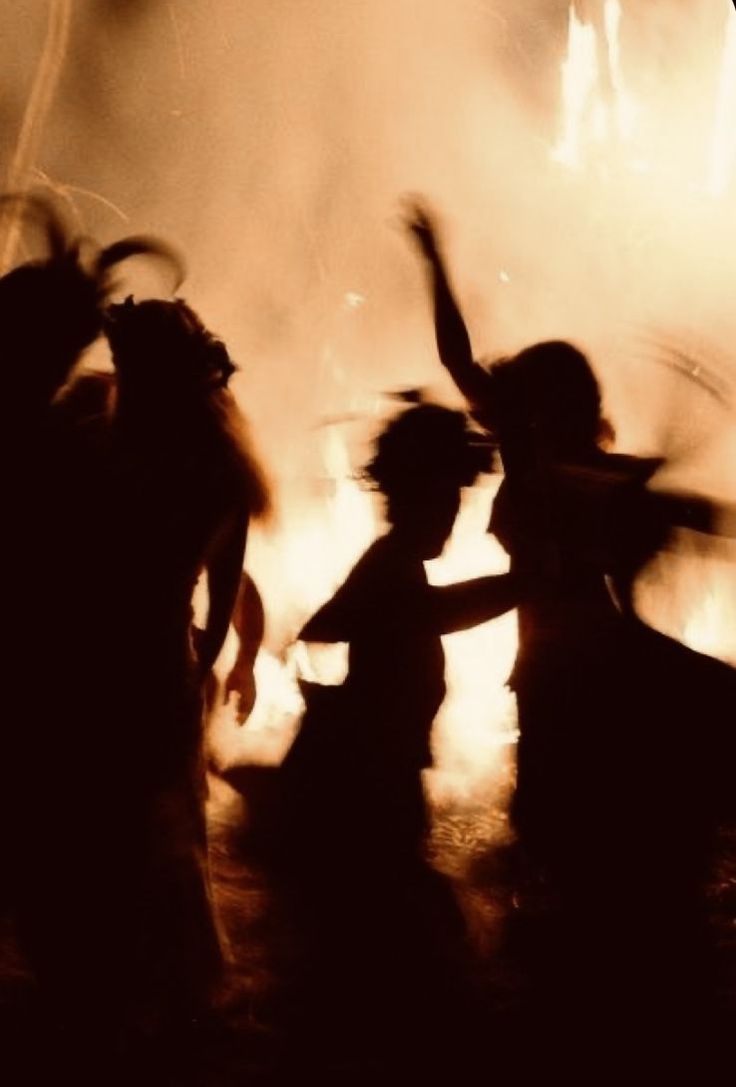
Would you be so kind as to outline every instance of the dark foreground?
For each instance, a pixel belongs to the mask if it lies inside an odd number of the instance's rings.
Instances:
[[[209,1015],[161,1035],[101,1047],[86,1023],[70,1023],[62,1008],[45,1008],[16,950],[8,921],[3,927],[2,984],[2,1076],[8,1086],[57,1082],[218,1087],[234,1084],[462,1082],[466,1078],[535,1083],[551,1078],[590,1084],[684,1075],[700,1081],[725,1071],[729,1032],[736,1006],[736,834],[722,829],[715,872],[706,892],[707,920],[684,923],[662,915],[629,956],[611,910],[596,918],[585,909],[563,911],[544,885],[529,878],[509,836],[504,811],[477,797],[435,805],[429,865],[401,866],[375,858],[333,857],[330,864],[303,855],[296,865],[272,856],[268,832],[258,833],[269,790],[269,771],[248,769],[231,777],[232,785],[214,779],[211,818],[216,896],[230,943],[231,977],[218,1005]],[[620,901],[636,900],[636,887],[624,888]],[[50,909],[63,888],[49,888]]]

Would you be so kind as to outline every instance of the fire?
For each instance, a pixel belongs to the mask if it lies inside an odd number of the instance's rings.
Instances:
[[[684,644],[693,649],[704,654],[726,660],[730,663],[736,664],[736,655],[734,651],[733,609],[728,607],[724,587],[729,584],[725,580],[720,586],[716,583],[712,584],[694,604],[682,627],[681,639]]]
[[[729,5],[718,88],[715,121],[711,152],[709,183],[708,188],[712,195],[717,196],[724,194],[731,177],[736,156],[736,12]]]
[[[224,725],[218,733],[221,759],[232,762],[254,757],[256,748],[278,763],[293,736],[303,709],[298,679],[331,684],[341,683],[346,671],[346,646],[314,647],[294,642],[300,626],[335,590],[380,529],[374,498],[355,479],[343,430],[337,424],[318,431],[323,467],[320,492],[307,502],[298,501],[270,540],[261,540],[253,569],[272,615],[287,629],[261,650],[256,663],[257,703],[245,729]],[[628,84],[623,58],[621,28],[623,14],[621,0],[600,0],[583,16],[580,0],[569,4],[567,46],[561,69],[561,128],[551,153],[554,160],[575,171],[610,162],[647,175],[647,184],[657,182],[653,172],[654,103],[637,100]],[[514,699],[505,684],[515,657],[517,633],[514,614],[445,639],[448,694],[435,726],[434,746],[437,769],[430,774],[429,786],[438,796],[493,781],[517,736]],[[457,526],[443,556],[427,567],[431,581],[439,584],[506,569],[506,557],[485,530],[495,484],[488,481],[466,493]],[[736,14],[729,8],[715,108],[711,153],[698,187],[720,196],[729,183],[736,157]],[[365,300],[358,291],[348,291],[342,297],[320,357],[324,379],[342,386],[340,402],[360,414],[375,417],[378,405],[350,385],[348,369],[341,365],[335,343],[339,327]],[[685,644],[717,656],[723,644],[723,608],[714,592],[696,605],[678,633]],[[501,271],[498,279],[508,283],[508,273]],[[687,172],[696,159],[688,153]]]
[[[225,766],[240,762],[280,763],[294,736],[304,707],[298,684],[300,679],[329,684],[341,683],[347,671],[347,646],[312,647],[292,640],[301,624],[338,587],[355,561],[381,529],[374,498],[354,476],[344,439],[336,426],[323,430],[323,459],[326,475],[326,498],[304,511],[297,524],[285,526],[273,543],[269,563],[273,575],[294,594],[291,605],[295,619],[290,643],[278,651],[262,647],[255,665],[257,700],[246,727],[238,728],[228,707],[221,709],[212,725],[210,741],[216,763]],[[492,779],[516,735],[513,696],[504,686],[516,652],[516,623],[513,615],[444,639],[448,693],[436,724],[433,743],[437,768],[427,782],[432,793],[465,793],[476,783]],[[442,557],[427,565],[430,582],[440,584],[507,569],[506,557],[486,531],[489,507],[497,483],[488,482],[466,491],[454,533]],[[217,668],[222,677],[235,652],[234,635]],[[264,596],[269,603],[269,586],[263,581]]]
[[[571,169],[583,170],[593,162],[615,163],[635,172],[650,173],[653,165],[652,150],[658,125],[652,111],[653,104],[637,100],[627,84],[622,61],[621,31],[622,9],[620,0],[604,0],[601,6],[595,5],[589,19],[579,14],[579,0],[572,0],[569,7],[566,56],[560,69],[562,114],[560,134],[551,152],[552,159]],[[705,157],[705,173],[693,176],[693,169],[703,158],[703,150],[694,151],[681,124],[676,128],[676,142],[667,152],[673,163],[659,161],[658,166],[666,176],[672,166],[697,188],[714,197],[723,196],[730,182],[736,160],[736,13],[730,3],[725,9],[722,52],[713,108],[713,131]]]
[[[294,735],[304,708],[299,679],[337,685],[347,672],[347,646],[309,647],[294,640],[301,625],[334,592],[378,530],[371,495],[362,488],[352,472],[347,447],[339,428],[330,426],[320,432],[323,477],[320,482],[322,494],[298,512],[294,520],[284,518],[274,533],[255,539],[254,573],[265,597],[267,611],[276,617],[289,616],[286,635],[277,638],[277,646],[262,646],[255,661],[256,703],[244,729],[236,724],[229,706],[221,709],[210,727],[210,744],[215,762],[222,766],[245,761],[280,762]],[[232,630],[217,666],[218,677],[223,680],[235,657],[235,636]]]
[[[467,794],[477,785],[486,788],[497,779],[508,757],[508,748],[517,738],[515,700],[506,683],[516,655],[517,641],[516,613],[512,613],[488,623],[443,638],[446,661],[447,696],[435,723],[433,741],[436,768],[427,776],[430,793],[436,796]],[[487,478],[484,482],[466,491],[452,536],[441,557],[427,565],[430,583],[444,584],[486,574],[504,572],[508,567],[507,557],[497,542],[487,532],[488,512],[499,481]]]
[[[621,8],[619,0],[604,0],[602,28],[580,18],[574,0],[569,6],[567,52],[561,71],[561,91],[563,111],[562,134],[552,153],[553,159],[573,168],[583,168],[591,148],[620,144],[631,140],[635,133],[638,108],[626,87],[621,66],[620,32]]]

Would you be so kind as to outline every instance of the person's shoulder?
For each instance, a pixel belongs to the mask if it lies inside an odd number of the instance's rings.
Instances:
[[[400,548],[396,546],[389,533],[376,539],[357,561],[346,578],[341,592],[359,597],[364,607],[378,606],[382,609],[394,602],[401,608],[405,594],[416,589],[417,578],[414,564],[409,563]],[[420,564],[420,582],[426,580]]]
[[[372,542],[357,560],[351,569],[346,579],[345,585],[350,584],[356,586],[372,582],[390,569],[392,562],[391,549],[387,542],[387,536],[382,536]]]

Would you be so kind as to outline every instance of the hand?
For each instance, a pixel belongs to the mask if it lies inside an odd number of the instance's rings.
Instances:
[[[431,263],[438,263],[440,259],[436,241],[436,232],[432,216],[428,208],[419,197],[408,197],[403,201],[404,211],[404,224],[421,254]]]
[[[246,668],[241,670],[236,666],[229,674],[225,682],[225,699],[228,704],[234,701],[236,719],[239,725],[244,724],[250,715],[254,707],[256,699],[256,687],[252,669]]]

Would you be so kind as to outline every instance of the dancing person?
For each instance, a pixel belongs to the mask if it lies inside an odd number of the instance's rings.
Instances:
[[[81,379],[59,403],[59,417],[72,433],[60,445],[72,508],[59,506],[51,526],[63,530],[64,548],[54,558],[53,608],[41,644],[52,663],[54,702],[45,704],[40,742],[44,772],[40,794],[37,847],[30,859],[39,874],[23,927],[36,969],[58,1015],[94,1025],[100,1044],[122,1037],[130,1045],[143,1034],[185,1029],[205,1014],[222,975],[222,941],[213,906],[208,870],[202,720],[203,684],[223,644],[240,582],[249,521],[268,507],[267,491],[228,381],[234,369],[226,350],[183,301],[129,301],[108,307],[103,320],[114,363],[113,377]],[[207,577],[209,604],[203,630],[193,627],[192,595],[201,572]],[[41,881],[61,888],[52,911],[41,894]],[[53,836],[62,835],[65,849],[53,848]]]
[[[734,698],[733,672],[723,664],[693,651],[642,623],[633,605],[637,573],[666,543],[675,524],[712,532],[719,510],[700,496],[655,492],[647,486],[662,461],[607,452],[614,431],[603,415],[599,385],[585,355],[566,342],[539,343],[486,369],[474,361],[467,331],[449,285],[432,218],[420,207],[410,217],[409,228],[426,261],[434,297],[436,335],[440,357],[477,417],[498,441],[505,476],[494,503],[490,527],[510,555],[511,570],[530,577],[535,589],[519,605],[519,649],[510,683],[516,694],[519,721],[518,774],[512,816],[523,847],[560,893],[580,946],[595,931],[582,958],[589,968],[608,964],[598,975],[636,987],[640,1023],[652,991],[669,1000],[688,991],[680,982],[695,968],[696,929],[724,774],[721,769],[731,747],[725,722]]]
[[[305,625],[299,637],[306,642],[348,642],[350,667],[337,701],[339,716],[334,737],[339,756],[334,769],[351,815],[341,814],[340,821],[353,840],[359,827],[360,849],[394,850],[406,858],[417,852],[427,825],[420,775],[431,764],[430,739],[431,725],[445,696],[444,663],[441,636],[494,618],[516,606],[520,598],[520,579],[517,573],[486,577],[443,587],[429,586],[423,563],[438,556],[448,540],[459,509],[461,488],[471,484],[482,467],[483,451],[473,441],[463,414],[426,403],[408,410],[390,423],[378,439],[375,455],[365,474],[385,498],[389,531],[373,543],[335,594]],[[340,756],[348,760],[340,772]],[[365,812],[366,824],[361,827],[361,811]],[[310,725],[308,709],[305,738]]]
[[[102,411],[110,387],[107,378],[93,382],[94,392],[60,410],[61,397],[83,355],[101,333],[104,307],[115,285],[113,273],[123,261],[136,256],[163,258],[180,273],[179,259],[168,246],[152,238],[130,237],[102,249],[75,235],[53,204],[44,198],[9,196],[2,202],[19,202],[25,222],[40,228],[47,251],[44,256],[21,263],[0,278],[0,347],[5,365],[5,392],[2,411],[5,468],[2,482],[8,528],[4,536],[5,567],[10,573],[5,615],[9,636],[5,657],[6,708],[3,735],[2,828],[9,863],[2,866],[21,941],[42,986],[53,978],[63,986],[69,975],[63,912],[48,909],[49,886],[73,882],[73,865],[65,866],[74,851],[50,854],[49,845],[59,811],[69,812],[64,770],[75,762],[70,754],[78,724],[81,666],[87,634],[77,608],[78,576],[85,565],[86,525],[97,488],[84,485],[90,458],[77,456],[79,422]]]
[[[139,937],[149,941],[148,983],[159,985],[158,1002],[182,1008],[204,998],[217,977],[219,952],[207,876],[204,763],[202,749],[203,687],[224,642],[241,582],[247,533],[251,518],[265,513],[269,503],[262,473],[248,443],[246,424],[227,385],[235,369],[224,346],[182,300],[127,302],[108,308],[105,325],[116,375],[115,409],[110,422],[110,493],[106,504],[108,551],[114,569],[101,619],[106,634],[96,661],[107,706],[120,730],[120,745],[113,777],[124,818],[117,821],[121,841],[135,846],[133,892],[138,901],[148,901],[150,914]],[[195,586],[204,571],[209,604],[203,629],[194,628],[192,602]],[[139,840],[128,830],[137,820]]]
[[[365,551],[343,584],[304,626],[299,637],[307,642],[348,644],[348,673],[341,687],[305,686],[307,710],[283,769],[292,858],[288,895],[298,930],[306,931],[313,972],[296,1029],[319,1039],[322,1022],[330,1022],[329,1049],[338,1041],[340,1058],[346,1062],[370,1048],[377,1067],[403,1067],[417,1075],[428,1066],[457,1068],[467,1049],[471,998],[466,985],[466,932],[456,902],[442,877],[424,861],[423,848],[429,821],[421,775],[432,764],[430,730],[446,693],[442,636],[489,620],[515,607],[523,596],[522,580],[516,573],[484,577],[442,587],[429,585],[423,563],[440,555],[453,529],[463,489],[488,463],[487,449],[476,443],[464,414],[426,403],[408,409],[389,423],[380,435],[364,477],[385,497],[388,530]]]

